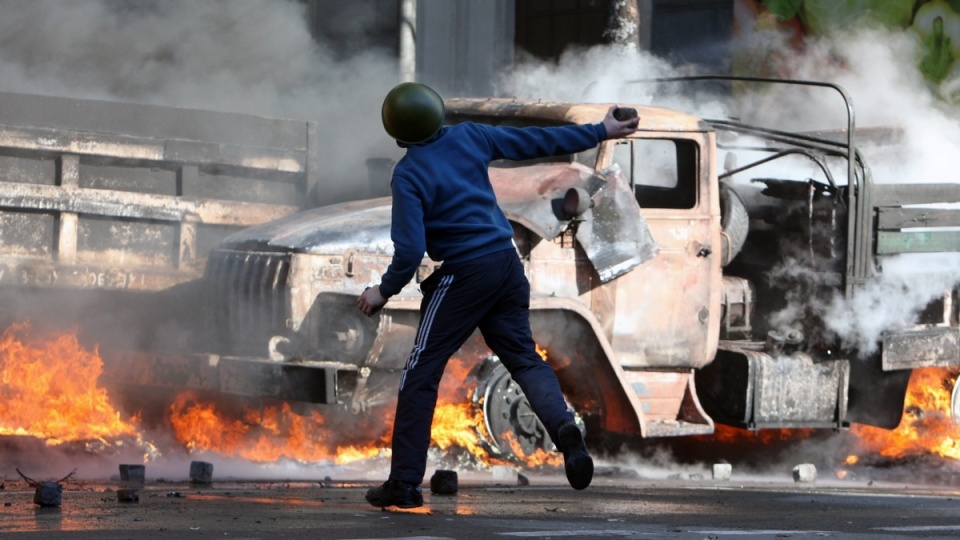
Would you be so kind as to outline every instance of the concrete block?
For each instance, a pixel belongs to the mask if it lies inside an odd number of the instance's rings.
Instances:
[[[62,503],[62,485],[56,482],[45,481],[38,484],[35,489],[34,503],[42,507],[59,507]]]
[[[713,465],[712,470],[712,476],[714,480],[719,480],[726,481],[731,479],[732,473],[732,464],[718,463]]]
[[[457,494],[458,489],[458,476],[456,471],[448,470],[436,470],[430,481],[430,486],[432,494],[449,495]]]
[[[213,468],[213,464],[211,463],[199,461],[193,461],[190,465],[190,475],[191,483],[198,484],[208,484],[212,483]]]
[[[117,490],[117,494],[118,502],[123,503],[139,503],[139,489],[122,488]]]
[[[795,482],[804,483],[811,483],[815,481],[817,476],[817,473],[815,465],[807,463],[805,464],[799,464],[793,468],[793,477]]]
[[[513,485],[517,485],[519,482],[518,475],[518,471],[513,467],[501,465],[496,465],[492,467],[492,473],[494,481],[498,482],[502,482]]]

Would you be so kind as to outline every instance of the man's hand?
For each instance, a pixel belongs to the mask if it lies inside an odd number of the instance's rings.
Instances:
[[[614,116],[614,111],[619,107],[615,105],[610,107],[603,121],[607,134],[608,139],[620,138],[637,131],[639,120],[638,115],[623,121],[617,120]]]
[[[382,297],[379,290],[379,285],[366,288],[358,298],[356,303],[358,308],[367,316],[371,316],[376,313],[386,304],[387,300]]]

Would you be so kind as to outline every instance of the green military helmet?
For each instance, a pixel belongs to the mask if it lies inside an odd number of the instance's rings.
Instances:
[[[440,129],[443,122],[445,110],[443,101],[439,94],[427,86],[419,83],[407,82],[398,85],[389,92],[385,98],[382,106],[382,122],[387,133],[396,140],[408,144],[415,144],[423,142],[434,136]]]

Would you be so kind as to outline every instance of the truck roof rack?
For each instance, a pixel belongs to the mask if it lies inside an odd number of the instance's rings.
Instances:
[[[871,216],[871,198],[872,186],[871,175],[856,147],[856,133],[854,109],[852,99],[845,89],[838,84],[821,81],[721,75],[700,75],[629,80],[626,84],[721,82],[739,82],[792,85],[823,88],[837,92],[843,100],[847,113],[846,141],[838,142],[836,136],[830,138],[811,133],[792,133],[725,120],[706,120],[720,130],[727,130],[762,136],[768,139],[787,143],[802,148],[824,152],[847,160],[847,207],[853,211],[848,212],[847,252],[845,278],[845,294],[850,297],[856,284],[864,283],[874,268],[871,256],[872,237]],[[793,153],[802,153],[811,156],[802,150],[782,151],[764,162]],[[859,163],[863,175],[857,176],[856,169]],[[828,179],[833,183],[832,176],[828,174]]]

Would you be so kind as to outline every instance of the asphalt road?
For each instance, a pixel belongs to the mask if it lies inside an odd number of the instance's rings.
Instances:
[[[139,490],[139,502],[118,502],[117,485],[65,486],[60,508],[41,508],[33,503],[34,491],[23,483],[0,490],[0,536],[21,538],[96,539],[228,538],[233,540],[323,538],[345,539],[602,538],[732,539],[737,538],[960,538],[960,491],[949,487],[927,487],[877,482],[796,483],[789,478],[777,480],[686,478],[650,480],[612,476],[598,477],[587,491],[574,491],[565,485],[562,476],[533,476],[527,485],[507,485],[490,480],[461,481],[456,495],[425,494],[425,507],[407,511],[383,511],[367,506],[362,495],[372,482],[230,482],[201,488],[185,483],[148,483]]]

